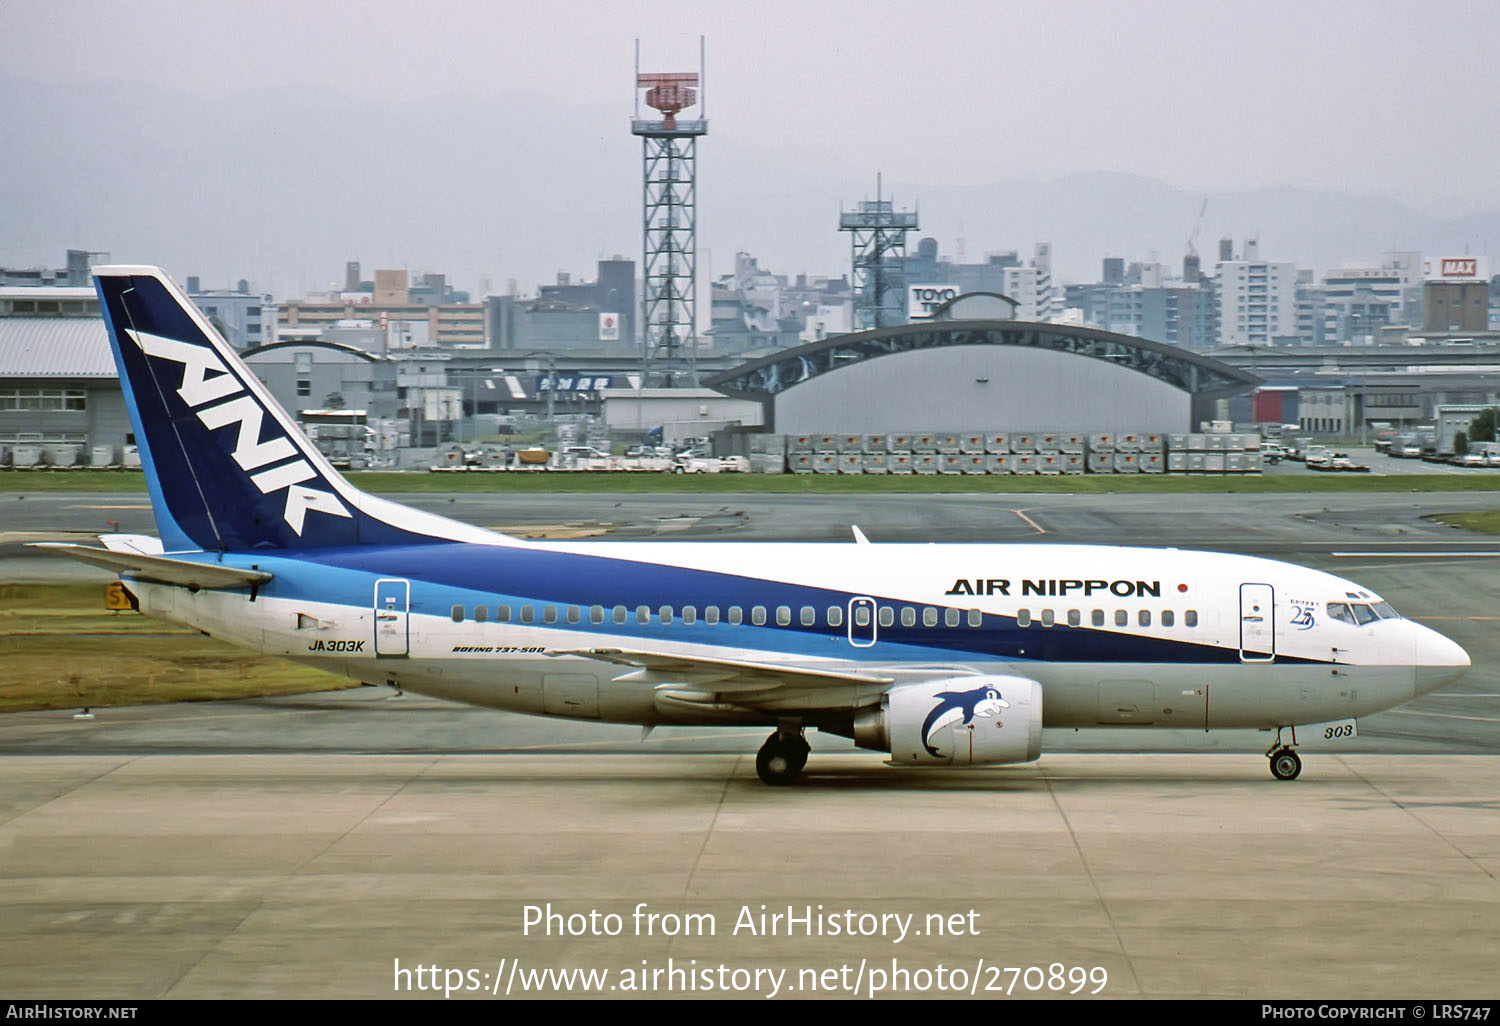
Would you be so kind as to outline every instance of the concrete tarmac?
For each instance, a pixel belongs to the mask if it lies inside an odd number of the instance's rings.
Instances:
[[[763,787],[748,756],[8,757],[0,812],[0,994],[30,998],[330,998],[453,997],[594,996],[980,996],[1166,998],[1493,998],[1500,911],[1500,758],[1331,756],[1313,779],[1276,783],[1260,764],[1221,756],[1047,756],[1029,766],[955,772],[890,769],[868,754],[819,758],[798,788]],[[598,970],[593,987],[532,976],[543,971]]]
[[[752,765],[762,731],[660,730],[642,744],[638,729],[520,717],[371,688],[289,699],[100,710],[88,722],[57,712],[0,716],[0,994],[31,998],[435,996],[446,982],[517,996],[533,970],[608,969],[600,995],[779,996],[965,993],[1022,996],[1088,995],[1106,975],[1101,997],[1493,998],[1500,932],[1500,578],[1496,541],[1434,524],[1431,513],[1496,507],[1498,494],[1366,495],[1164,496],[434,496],[418,503],[486,526],[574,525],[615,537],[846,539],[855,522],[875,541],[1057,541],[1196,546],[1282,557],[1352,577],[1466,646],[1475,666],[1459,684],[1364,721],[1347,747],[1305,750],[1306,770],[1295,783],[1271,780],[1256,732],[1048,731],[1039,763],[978,771],[898,770],[823,736],[798,787],[765,788]],[[20,533],[104,529],[98,518],[149,531],[141,497],[41,496],[4,502],[0,580],[71,568],[18,548]],[[663,918],[646,935],[631,913],[644,901],[644,916],[714,916],[713,936],[662,936]],[[562,937],[524,928],[527,906],[548,906],[584,929]],[[761,907],[784,918],[775,937],[734,925]],[[822,936],[786,935],[787,906],[825,926]],[[617,935],[595,935],[588,913],[620,915]],[[529,994],[584,996],[553,977]],[[828,935],[832,915],[873,935]],[[963,931],[934,936],[927,916]]]

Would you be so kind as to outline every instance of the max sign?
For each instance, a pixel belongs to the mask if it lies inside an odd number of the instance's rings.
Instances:
[[[956,298],[959,294],[959,287],[942,284],[919,285],[908,286],[908,317],[912,319],[931,318],[942,305]]]

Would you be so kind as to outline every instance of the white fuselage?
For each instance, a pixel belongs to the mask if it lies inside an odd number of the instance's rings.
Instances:
[[[467,546],[461,573],[444,552],[409,570],[380,572],[346,561],[269,557],[253,561],[276,578],[252,600],[244,592],[198,591],[134,582],[143,611],[269,653],[284,655],[352,678],[519,712],[645,724],[774,722],[778,715],[848,712],[877,704],[889,684],[847,681],[796,684],[746,698],[730,694],[695,703],[670,700],[674,685],[713,693],[712,660],[747,660],[799,669],[852,670],[898,683],[971,673],[1028,677],[1043,685],[1045,726],[1273,727],[1361,716],[1399,704],[1462,673],[1468,661],[1456,644],[1395,615],[1358,624],[1329,617],[1330,603],[1380,603],[1353,582],[1293,565],[1237,555],[1093,546],[911,545],[598,542],[507,547]],[[654,653],[683,657],[685,669],[632,668],[581,653],[648,647]]]

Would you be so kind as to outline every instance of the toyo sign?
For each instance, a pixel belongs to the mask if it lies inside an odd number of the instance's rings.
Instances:
[[[930,319],[942,305],[960,296],[959,286],[944,284],[913,284],[908,286],[908,317],[913,320]]]

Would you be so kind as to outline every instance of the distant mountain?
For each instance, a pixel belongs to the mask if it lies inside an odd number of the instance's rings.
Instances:
[[[590,276],[596,260],[619,253],[640,260],[640,144],[629,134],[627,109],[573,106],[526,94],[380,103],[324,89],[267,88],[220,101],[137,83],[54,85],[0,76],[7,102],[0,109],[0,265],[60,264],[66,247],[108,250],[116,260],[160,263],[180,278],[197,273],[210,288],[249,278],[255,287],[286,297],[341,281],[345,262],[443,272],[460,288],[503,290],[512,277],[528,287],[551,281],[557,270]],[[948,257],[963,238],[967,261],[1012,248],[1028,258],[1036,241],[1052,242],[1057,272],[1065,280],[1096,280],[1103,256],[1158,260],[1177,268],[1194,229],[1205,267],[1215,262],[1219,237],[1259,237],[1264,259],[1287,259],[1318,271],[1402,249],[1449,253],[1500,253],[1500,211],[1441,221],[1386,197],[1317,192],[1286,186],[1246,192],[1199,192],[1125,174],[1090,171],[1047,181],[1011,181],[979,186],[886,182],[899,207],[919,207],[923,235],[935,236]],[[726,274],[741,249],[777,273],[846,273],[849,239],[837,231],[838,210],[873,195],[875,167],[865,170],[861,155],[809,153],[735,135],[733,125],[716,120],[700,148],[700,241],[710,273]]]

